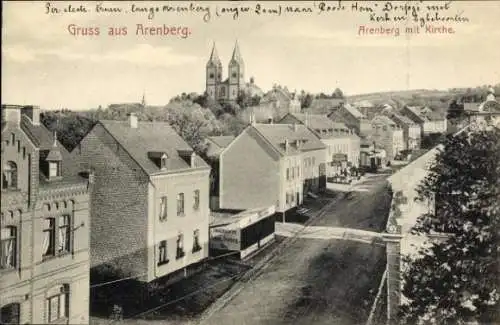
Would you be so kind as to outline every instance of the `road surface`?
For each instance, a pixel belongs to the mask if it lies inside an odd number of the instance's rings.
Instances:
[[[383,246],[336,239],[307,239],[299,238],[285,249],[282,255],[271,261],[258,277],[247,283],[242,291],[222,308],[203,321],[202,324],[224,325],[243,324],[253,325],[306,324],[340,324],[344,325],[361,324],[366,321],[385,267],[385,250]],[[390,204],[390,198],[387,193],[384,176],[369,177],[365,182],[354,187],[354,193],[348,198],[343,199],[325,213],[322,218],[313,222],[311,226],[347,227],[375,231],[383,229]]]

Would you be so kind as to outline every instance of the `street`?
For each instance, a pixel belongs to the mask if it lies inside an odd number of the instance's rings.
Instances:
[[[306,239],[300,238],[284,249],[283,254],[270,262],[257,278],[248,282],[242,291],[222,308],[208,317],[202,324],[358,324],[366,321],[385,267],[385,250],[383,246],[338,239]],[[385,183],[385,175],[374,175],[352,188],[353,193],[339,201],[320,218],[312,222],[311,226],[345,227],[376,231],[382,230],[389,210],[390,200]]]

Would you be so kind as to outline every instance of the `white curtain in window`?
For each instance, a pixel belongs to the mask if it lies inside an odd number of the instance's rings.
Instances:
[[[66,216],[63,216],[59,217],[59,251],[64,251],[67,249],[68,231],[69,224]]]
[[[49,317],[49,321],[53,321],[59,318],[59,312],[60,314],[59,307],[60,307],[59,302],[59,296],[56,296],[49,299],[49,305],[50,312]]]
[[[67,316],[66,313],[66,293],[60,295],[59,310],[59,318],[63,318]]]
[[[48,252],[50,244],[50,240],[51,232],[47,230],[50,229],[51,226],[50,219],[44,219],[44,229],[47,231],[44,231],[43,236],[43,242],[42,251],[44,255],[48,254],[50,252]]]
[[[2,256],[1,265],[4,266],[10,265],[11,267],[14,251],[14,245],[15,241],[11,239],[11,229],[7,228],[3,228],[5,229],[1,229],[2,246],[1,248]]]
[[[66,249],[66,235],[67,237],[66,231],[66,227],[62,227],[60,228],[59,229],[59,251],[65,251]]]

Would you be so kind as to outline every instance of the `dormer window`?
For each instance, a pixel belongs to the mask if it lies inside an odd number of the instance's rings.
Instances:
[[[60,169],[61,162],[55,161],[50,161],[49,164],[49,179],[52,178],[61,176],[61,167]]]
[[[164,154],[161,156],[160,163],[160,168],[162,169],[166,169],[167,165],[167,161],[168,157],[166,154]]]

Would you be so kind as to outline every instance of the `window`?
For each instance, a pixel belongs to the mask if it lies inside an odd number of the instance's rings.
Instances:
[[[289,180],[290,178],[290,171],[288,167],[286,170],[286,179]]]
[[[47,312],[48,317],[47,318],[49,323],[56,321],[63,318],[67,318],[69,313],[69,285],[62,285],[59,289],[59,293],[58,293],[47,298],[48,314]]]
[[[158,259],[158,265],[160,265],[168,263],[169,261],[167,258],[167,242],[166,240],[162,240],[159,244],[158,251],[159,256]]]
[[[14,145],[15,141],[15,134],[13,133],[11,133],[11,140],[10,141],[11,145]]]
[[[296,173],[297,177],[300,177],[300,168],[298,165],[296,168]]]
[[[160,166],[161,164],[160,168],[162,169],[166,169],[167,165],[167,158],[168,158],[166,154],[162,155],[162,156],[160,160]]]
[[[200,251],[202,248],[199,242],[199,230],[195,230],[193,233],[193,246],[192,253]]]
[[[20,304],[18,303],[12,303],[7,305],[6,305],[1,308],[0,321],[1,324],[19,324],[20,322]]]
[[[160,215],[159,217],[160,221],[163,221],[167,219],[167,196],[162,196],[160,202]]]
[[[5,163],[3,171],[3,184],[2,184],[4,189],[13,189],[17,188],[17,166],[14,162],[10,161],[9,161]]]
[[[49,178],[60,176],[60,163],[58,162],[49,162]]]
[[[237,73],[235,72],[233,72],[232,75],[233,78],[236,78],[237,77]]]
[[[177,215],[180,216],[184,214],[184,193],[179,193],[177,196]]]
[[[17,149],[20,154],[21,151],[21,144],[20,140],[17,140]]]
[[[210,73],[209,76],[210,79],[213,79],[214,78],[214,74],[212,73]]]
[[[183,248],[183,235],[181,234],[179,234],[177,238],[177,245],[176,258],[179,259],[183,257],[184,257],[185,254]]]
[[[16,268],[16,250],[17,244],[16,231],[16,227],[6,227],[1,229],[0,238],[1,242],[0,253],[0,268],[3,269]]]
[[[316,164],[315,157],[312,157],[312,165],[314,166]]]
[[[54,248],[55,250],[55,219],[53,218],[46,218],[42,221],[44,221],[43,236],[43,240],[42,253],[44,257],[47,256],[53,256],[55,253]]]
[[[290,201],[289,194],[290,193],[286,193],[286,204],[288,205]]]
[[[195,210],[199,210],[200,202],[200,192],[199,190],[195,190],[194,193],[194,198],[193,209]]]
[[[295,175],[295,171],[293,166],[291,169],[291,179],[294,179]]]
[[[71,227],[70,226],[70,217],[69,215],[59,216],[59,233],[58,252],[61,253],[70,252]]]

